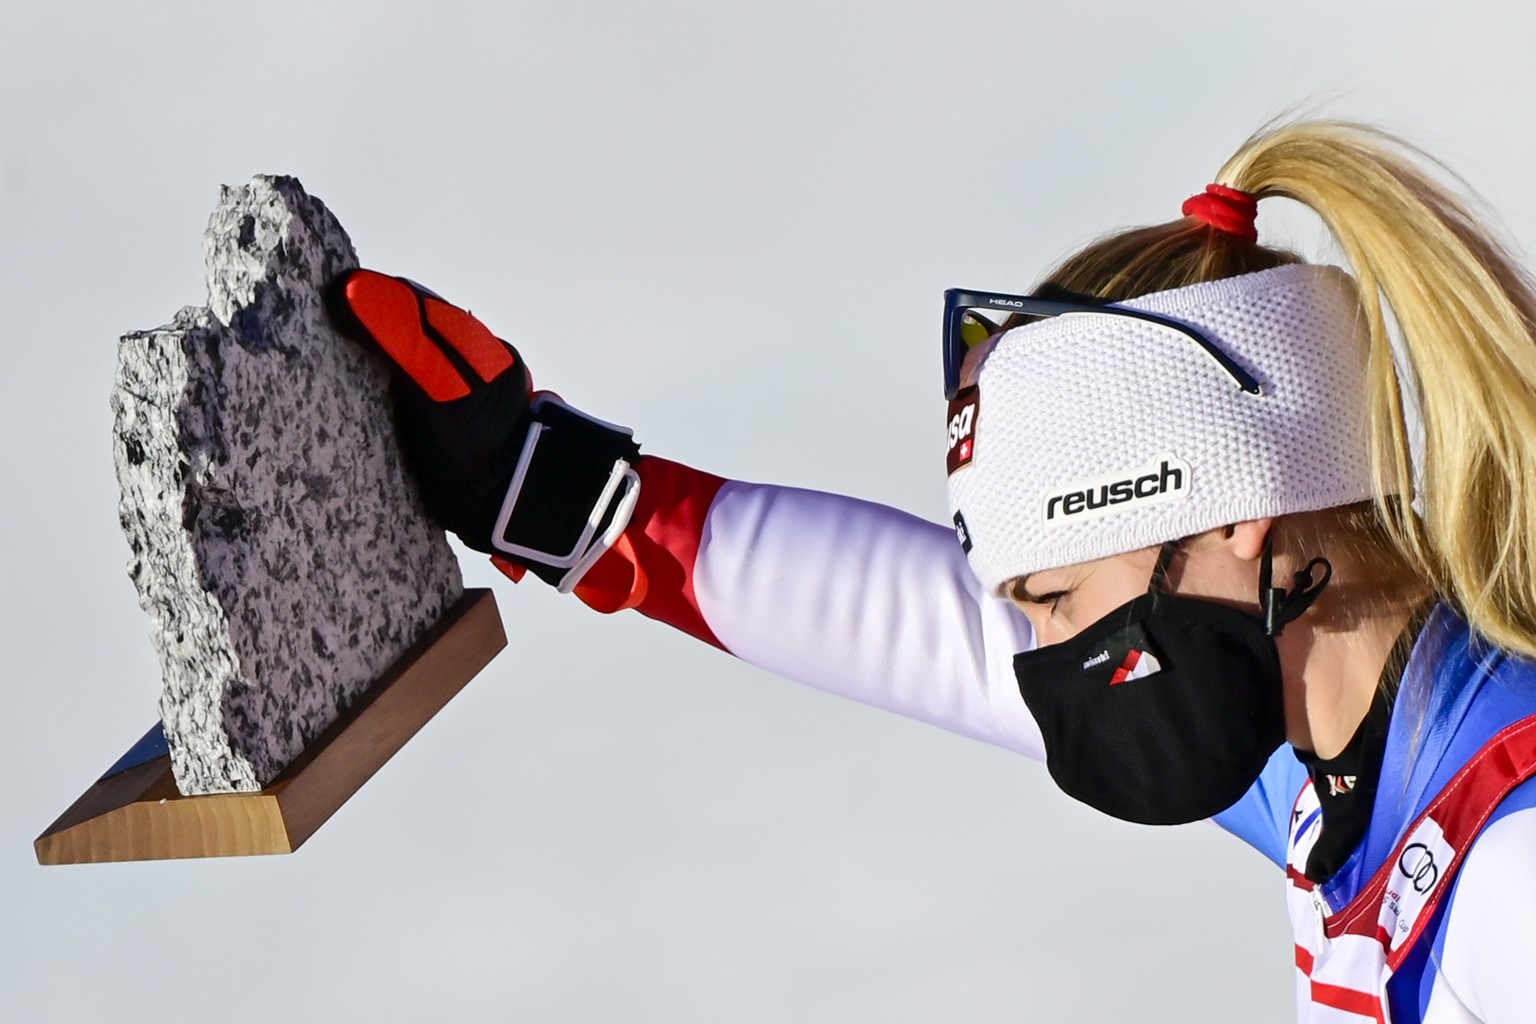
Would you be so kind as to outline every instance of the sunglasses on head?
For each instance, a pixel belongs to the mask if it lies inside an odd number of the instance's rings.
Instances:
[[[1001,321],[982,315],[982,311],[993,314],[1047,317],[1078,315],[1116,316],[1156,324],[1178,332],[1196,343],[1225,371],[1244,392],[1255,394],[1263,393],[1257,381],[1220,349],[1215,340],[1195,326],[1166,316],[1109,303],[1099,303],[1075,299],[1062,299],[948,288],[945,293],[943,349],[945,398],[952,401],[961,389],[962,369],[967,353],[1003,329]]]

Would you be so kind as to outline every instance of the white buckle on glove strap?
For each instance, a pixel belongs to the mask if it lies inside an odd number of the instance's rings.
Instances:
[[[639,475],[624,459],[616,460],[610,481],[594,508],[582,537],[588,537],[593,532],[616,488],[622,484],[623,490],[609,525],[577,559],[557,585],[557,591],[562,594],[571,592],[585,574],[617,540],[627,526],[638,500],[640,486]]]
[[[639,497],[640,482],[638,474],[626,458],[615,459],[607,480],[588,513],[586,522],[570,550],[563,552],[549,552],[505,540],[508,525],[519,501],[541,437],[552,427],[536,421],[531,424],[491,536],[491,543],[498,551],[520,561],[537,563],[567,570],[557,586],[558,592],[569,593],[586,573],[617,540],[629,522]],[[617,434],[632,436],[631,430],[604,421],[571,407],[553,395],[541,395],[537,403],[557,406],[564,411]],[[612,516],[600,535],[597,530],[611,507]]]

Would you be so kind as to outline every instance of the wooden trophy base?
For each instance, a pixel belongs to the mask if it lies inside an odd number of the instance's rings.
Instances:
[[[39,864],[57,864],[286,853],[296,850],[400,748],[507,644],[494,597],[489,589],[472,589],[418,642],[266,788],[259,792],[184,796],[177,792],[168,755],[161,755],[101,779],[60,816],[33,844]]]

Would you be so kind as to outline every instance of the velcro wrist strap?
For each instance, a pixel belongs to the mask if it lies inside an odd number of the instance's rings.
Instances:
[[[640,454],[630,430],[590,417],[548,394],[539,396],[531,406],[532,422],[490,539],[496,551],[536,569],[557,570],[559,590],[569,592],[593,563],[612,545],[628,523],[638,497],[639,477],[633,468]]]

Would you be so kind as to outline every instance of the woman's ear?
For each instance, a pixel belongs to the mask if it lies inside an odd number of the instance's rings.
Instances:
[[[1235,557],[1246,560],[1257,560],[1262,553],[1265,541],[1275,522],[1272,517],[1245,521],[1230,525],[1223,530],[1223,541]]]

